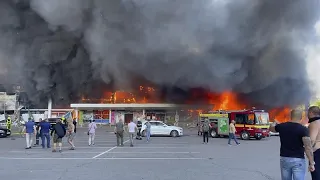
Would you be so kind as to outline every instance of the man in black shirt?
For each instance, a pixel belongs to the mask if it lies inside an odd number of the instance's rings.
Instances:
[[[272,132],[279,132],[281,145],[280,152],[280,162],[281,174],[282,180],[292,180],[292,178],[295,180],[304,180],[306,172],[306,164],[304,154],[305,152],[310,164],[314,164],[313,154],[310,137],[309,138],[309,133],[307,128],[300,124],[302,117],[302,111],[296,110],[291,110],[291,121],[285,123],[279,124],[274,124],[269,127]],[[311,171],[313,167],[309,167]]]

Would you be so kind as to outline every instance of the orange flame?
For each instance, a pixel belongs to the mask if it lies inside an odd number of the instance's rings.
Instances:
[[[283,108],[276,108],[269,111],[270,120],[272,121],[277,120],[279,122],[285,122],[289,121],[290,117],[290,113],[291,109],[287,107]]]
[[[123,91],[114,91],[116,92],[107,91],[103,93],[103,97],[97,101],[100,103],[164,103],[156,94],[156,90],[152,87],[143,86],[139,86],[136,91],[129,92]],[[224,92],[220,94],[214,93],[197,91],[193,91],[190,99],[186,102],[192,105],[199,95],[199,99],[204,93],[206,95],[208,104],[214,105],[213,110],[239,110],[253,108],[244,102],[245,101],[240,100],[236,93],[230,92]],[[283,108],[276,108],[269,111],[271,122],[275,119],[280,122],[287,122],[290,118],[290,108],[285,107]],[[200,113],[204,110],[200,109],[198,110],[188,110],[192,113]],[[83,103],[91,100],[84,97],[81,98]]]
[[[243,103],[240,102],[236,94],[231,92],[224,92],[221,94],[217,94],[209,93],[208,95],[209,99],[209,103],[214,105],[214,109],[217,110],[238,110],[248,108],[248,106]]]

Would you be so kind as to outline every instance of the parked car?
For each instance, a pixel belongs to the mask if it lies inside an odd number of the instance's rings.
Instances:
[[[4,138],[10,136],[11,135],[11,131],[9,129],[2,127],[0,127],[0,138]]]
[[[160,121],[150,121],[151,127],[151,136],[170,136],[175,137],[182,136],[183,134],[183,128],[175,126],[170,126]],[[145,125],[147,121],[142,121],[143,126],[142,127],[142,136],[145,137],[146,135],[146,130],[145,132],[146,126],[147,125]]]

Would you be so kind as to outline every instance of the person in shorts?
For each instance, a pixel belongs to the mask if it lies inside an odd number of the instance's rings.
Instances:
[[[56,147],[58,143],[59,148],[59,152],[62,152],[62,139],[66,134],[66,130],[63,124],[62,124],[60,119],[58,119],[56,124],[53,127],[52,132],[51,130],[51,135],[53,138],[53,148],[52,152],[56,152]]]
[[[73,142],[75,135],[75,126],[72,121],[69,121],[67,122],[68,126],[67,134],[68,138],[68,143],[69,143],[71,147],[70,146],[70,150],[75,150],[74,140]]]

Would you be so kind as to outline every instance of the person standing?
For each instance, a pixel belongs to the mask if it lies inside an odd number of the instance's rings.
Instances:
[[[59,147],[59,152],[62,152],[62,139],[66,134],[66,130],[64,124],[63,125],[60,119],[58,119],[56,124],[53,126],[53,130],[51,132],[51,136],[53,136],[53,148],[52,152],[56,152],[56,148],[57,142]]]
[[[50,130],[51,124],[46,120],[42,120],[44,121],[40,122],[40,131],[42,144],[42,148],[46,148],[45,147],[46,144],[47,148],[51,148],[50,145]]]
[[[73,120],[74,130],[75,135],[77,131],[77,119],[75,117]]]
[[[40,133],[40,123],[42,120],[40,117],[39,122],[35,123],[36,129],[35,127],[36,131],[36,144],[35,142],[34,147],[39,146],[41,134]]]
[[[276,122],[271,125],[269,129],[273,132],[279,132],[281,145],[280,150],[280,160],[281,176],[282,180],[304,180],[306,173],[306,164],[304,152],[309,160],[310,168],[309,166],[310,171],[314,171],[314,164],[313,153],[312,149],[311,140],[309,136],[307,128],[300,124],[302,117],[302,111],[298,110],[291,110],[291,119],[289,122],[278,124]]]
[[[70,146],[69,150],[75,150],[74,140],[75,134],[75,127],[72,121],[73,120],[68,120],[67,123],[68,131],[67,129],[67,133],[68,139],[67,140],[69,144],[71,147]]]
[[[134,135],[137,129],[137,125],[133,122],[133,118],[130,123],[128,125],[128,130],[130,138],[130,147],[133,147],[133,143]]]
[[[95,132],[97,128],[97,126],[95,122],[95,120],[91,120],[89,125],[88,126],[88,131],[89,141],[88,139],[89,146],[96,144],[94,142],[95,135]]]
[[[235,120],[232,120],[230,124],[229,125],[229,134],[228,145],[231,145],[231,140],[233,139],[237,145],[241,144],[237,141],[235,134],[237,132],[235,126],[235,122],[236,124]]]
[[[36,132],[35,131],[35,124],[30,117],[29,119],[28,117],[28,122],[25,123],[25,126],[23,130],[24,132],[25,130],[26,144],[27,145],[25,149],[31,149],[32,147],[33,137]]]
[[[200,121],[199,120],[197,124],[198,130],[198,136],[201,135],[202,136],[203,135],[202,130],[202,122]]]
[[[137,129],[138,127],[136,139],[138,140],[142,140],[141,134],[142,124],[142,123],[139,119],[137,122]]]
[[[210,123],[208,119],[205,119],[205,120],[202,125],[203,142],[203,144],[208,144],[208,141],[209,137],[208,139],[210,127]]]
[[[11,131],[12,123],[11,118],[9,115],[6,121],[6,128]]]
[[[308,110],[308,114],[309,124],[308,129],[309,127],[309,133],[311,140],[311,144],[313,148],[314,158],[314,164],[310,164],[309,162],[309,169],[311,173],[312,179],[313,180],[319,180],[320,178],[320,132],[320,108],[317,106],[311,106]]]
[[[117,121],[114,131],[115,135],[116,133],[117,141],[117,146],[123,146],[123,139],[124,129],[124,125],[122,119],[120,119],[118,123]]]
[[[150,141],[151,131],[151,125],[150,120],[147,120],[146,124],[145,122],[146,128],[145,127],[146,135],[146,141],[149,142]]]

